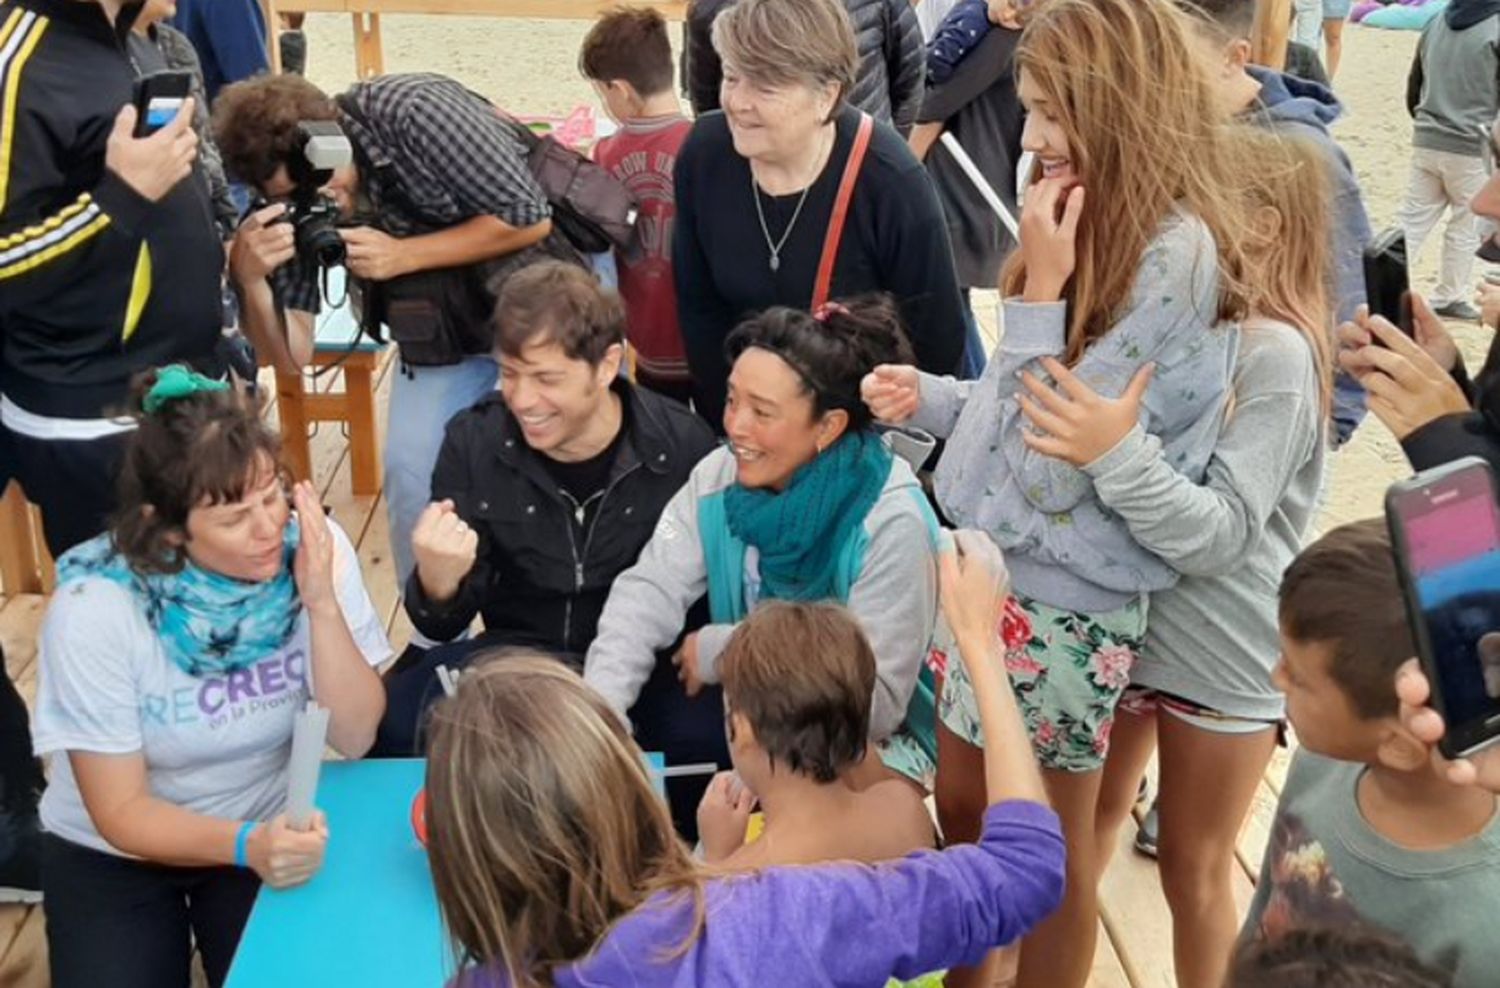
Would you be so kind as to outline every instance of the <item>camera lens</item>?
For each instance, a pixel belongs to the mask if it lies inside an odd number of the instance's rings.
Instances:
[[[328,268],[343,264],[346,259],[346,247],[335,226],[337,207],[329,198],[321,196],[309,206],[298,211],[295,219],[297,252],[304,258],[311,258],[321,267]]]

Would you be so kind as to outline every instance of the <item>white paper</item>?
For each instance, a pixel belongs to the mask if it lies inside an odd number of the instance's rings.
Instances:
[[[295,720],[289,771],[287,808],[288,824],[293,830],[304,831],[310,829],[329,721],[330,711],[309,701],[306,709],[298,713]]]

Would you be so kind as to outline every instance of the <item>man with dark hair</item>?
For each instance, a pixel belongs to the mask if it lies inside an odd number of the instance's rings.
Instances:
[[[475,639],[406,655],[389,679],[389,704],[376,749],[387,756],[416,751],[422,711],[440,693],[435,671],[440,664],[456,672],[480,648],[515,644],[548,651],[581,668],[583,654],[595,636],[598,618],[615,577],[635,562],[664,508],[714,442],[710,428],[685,407],[632,385],[618,374],[624,351],[624,311],[617,296],[599,287],[591,273],[568,263],[544,260],[513,275],[501,291],[496,313],[496,344],[503,389],[456,416],[449,422],[432,480],[432,501],[417,522],[413,538],[416,566],[406,586],[406,609],[416,629],[434,641],[451,641],[482,615],[485,631]]]
[[[314,317],[320,307],[320,261],[298,243],[297,230],[315,201],[335,211],[364,325],[387,326],[401,348],[402,372],[394,377],[385,452],[385,493],[398,576],[403,582],[412,571],[411,530],[429,498],[429,484],[446,421],[494,389],[497,378],[489,325],[494,290],[511,272],[542,256],[580,257],[553,231],[549,203],[528,167],[522,139],[490,102],[443,75],[386,75],[354,86],[334,99],[297,75],[259,78],[227,87],[215,106],[214,127],[227,171],[272,202],[252,212],[240,229],[230,259],[231,277],[239,293],[243,327],[263,360],[297,374],[312,355]],[[307,124],[335,124],[352,147],[352,159],[326,168],[308,156],[320,154]]]

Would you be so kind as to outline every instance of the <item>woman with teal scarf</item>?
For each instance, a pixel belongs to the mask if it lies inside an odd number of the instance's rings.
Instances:
[[[251,406],[227,387],[176,365],[148,375],[121,470],[118,513],[107,532],[72,549],[58,561],[59,584],[42,627],[35,747],[51,757],[51,783],[41,802],[43,873],[52,981],[55,988],[105,984],[130,988],[188,988],[192,945],[196,944],[210,985],[221,985],[260,884],[285,887],[308,881],[320,866],[329,832],[318,814],[306,830],[294,830],[284,814],[294,716],[312,699],[330,712],[328,742],[346,757],[360,757],[372,743],[385,698],[374,666],[390,656],[384,628],[365,591],[353,547],[325,514],[310,484],[297,484],[289,498],[277,440]]]
[[[911,353],[892,303],[871,296],[844,304],[830,303],[814,315],[785,308],[771,309],[737,326],[725,347],[732,366],[724,422],[729,444],[707,456],[668,506],[636,565],[617,579],[586,661],[585,679],[626,717],[656,666],[656,653],[679,641],[691,605],[707,596],[711,622],[687,634],[672,660],[687,697],[718,681],[717,660],[736,624],[762,600],[833,601],[849,606],[871,642],[877,659],[877,683],[872,701],[871,738],[887,767],[925,787],[933,759],[908,715],[922,706],[913,704],[937,615],[935,555],[936,521],[909,464],[893,455],[859,397],[860,378],[895,353]],[[871,782],[885,773],[872,759],[858,775]],[[636,723],[638,734],[663,734],[663,725]]]

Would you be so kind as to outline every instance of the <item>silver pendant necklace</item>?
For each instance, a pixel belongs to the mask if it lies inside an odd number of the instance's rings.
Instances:
[[[810,182],[801,192],[793,213],[779,240],[774,241],[769,231],[761,199],[761,192],[752,170],[750,177],[753,196],[760,225],[769,253],[769,268],[773,274],[779,271],[781,251],[789,239],[812,187]]]

